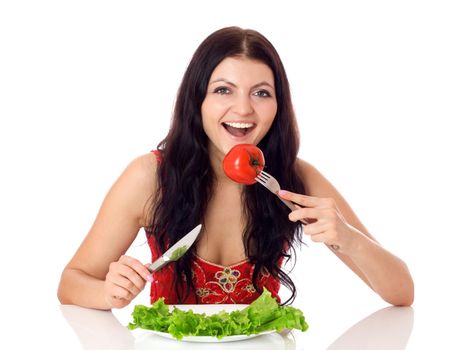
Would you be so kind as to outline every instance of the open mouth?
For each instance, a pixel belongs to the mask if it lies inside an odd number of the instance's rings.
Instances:
[[[225,122],[221,124],[223,125],[223,127],[233,136],[237,137],[241,137],[245,136],[250,133],[253,128],[257,125],[253,123],[247,123],[229,122]]]

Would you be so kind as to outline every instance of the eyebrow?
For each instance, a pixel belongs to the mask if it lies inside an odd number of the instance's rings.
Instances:
[[[226,79],[222,78],[219,78],[214,80],[209,83],[210,85],[219,82],[224,82],[228,84],[234,86],[232,87],[237,87],[237,85]],[[262,81],[252,86],[251,89],[264,85],[268,86],[273,89],[274,89],[274,86],[269,83],[265,81]]]

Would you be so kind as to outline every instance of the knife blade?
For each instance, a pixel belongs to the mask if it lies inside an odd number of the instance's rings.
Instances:
[[[152,263],[148,268],[151,273],[155,273],[169,263],[176,260],[180,259],[193,244],[201,230],[202,225],[200,224],[193,229],[178,241],[171,247],[161,256]]]

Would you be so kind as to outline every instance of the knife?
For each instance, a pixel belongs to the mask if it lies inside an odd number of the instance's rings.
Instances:
[[[193,244],[201,230],[202,225],[200,224],[193,229],[178,241],[170,248],[160,257],[151,264],[148,268],[151,273],[155,273],[169,263],[176,260],[180,259]]]

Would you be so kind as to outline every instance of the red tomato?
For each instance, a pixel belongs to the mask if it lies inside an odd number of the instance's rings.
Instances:
[[[253,144],[238,144],[231,149],[224,158],[223,163],[223,168],[226,175],[234,181],[243,184],[250,185],[256,183],[255,177],[263,170],[265,163],[264,156],[261,150]]]

